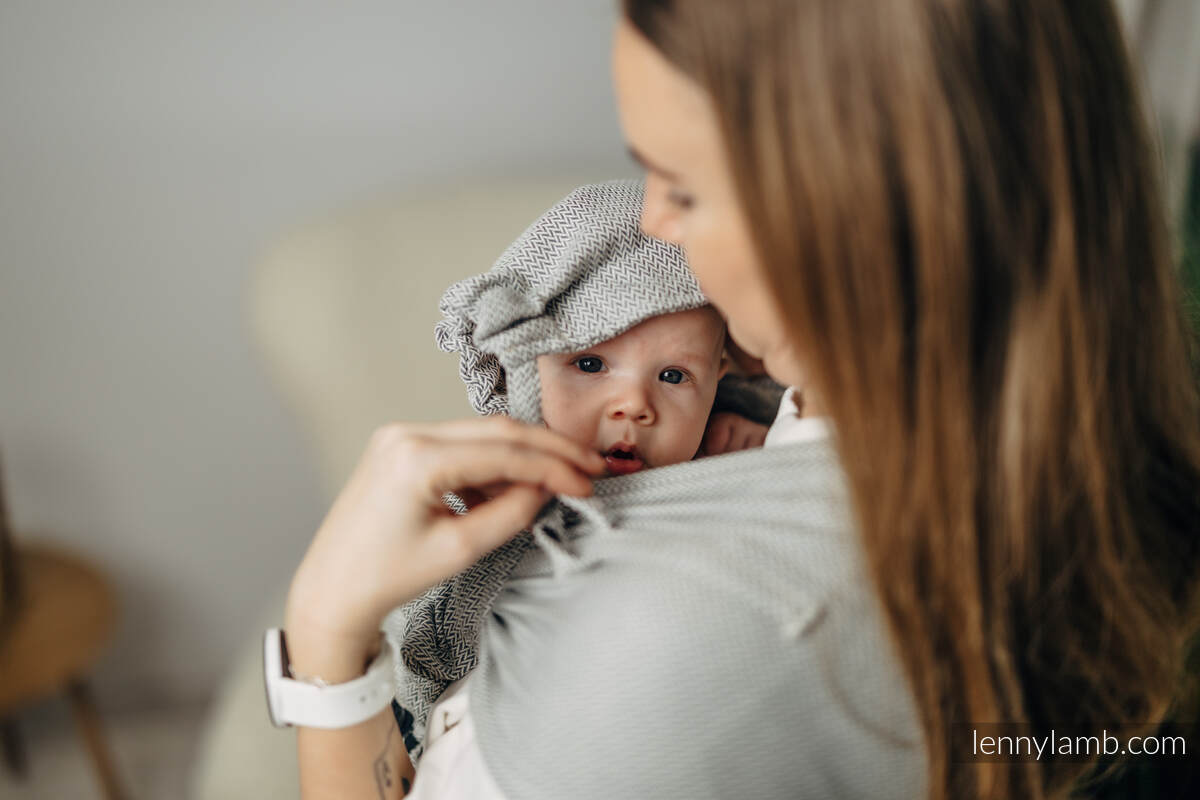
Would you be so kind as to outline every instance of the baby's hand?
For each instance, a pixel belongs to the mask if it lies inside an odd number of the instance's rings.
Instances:
[[[768,430],[768,426],[757,423],[732,412],[720,412],[710,416],[702,445],[702,453],[709,456],[738,451],[762,446]]]

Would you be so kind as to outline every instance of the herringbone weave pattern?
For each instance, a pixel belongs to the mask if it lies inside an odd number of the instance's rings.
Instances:
[[[638,229],[644,188],[639,181],[622,180],[579,187],[538,219],[504,252],[489,271],[452,285],[439,303],[444,319],[434,329],[439,348],[460,354],[460,373],[475,411],[483,415],[505,414],[530,423],[541,422],[537,355],[580,350],[610,339],[653,316],[701,307],[707,303],[679,247],[646,236]],[[420,759],[430,709],[447,686],[476,667],[480,625],[508,576],[529,549],[539,543],[553,564],[566,558],[558,543],[566,526],[562,507],[552,502],[535,525],[470,568],[391,614],[384,627],[397,650],[397,701],[414,715],[412,759]],[[459,512],[466,510],[452,497],[447,500]]]
[[[479,414],[507,414],[526,422],[540,422],[540,387],[536,372],[536,355],[584,349],[614,337],[652,316],[700,307],[707,302],[689,270],[681,248],[644,235],[638,228],[643,194],[641,182],[625,180],[589,185],[575,190],[536,221],[502,255],[490,271],[450,286],[439,304],[444,317],[434,330],[439,348],[460,355],[460,371],[473,406]]]

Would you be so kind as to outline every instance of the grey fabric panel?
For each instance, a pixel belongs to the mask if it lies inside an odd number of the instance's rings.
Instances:
[[[511,798],[685,797],[689,798],[874,797],[914,798],[924,794],[924,756],[914,709],[862,566],[835,455],[827,440],[731,454],[600,481],[594,501],[579,502],[580,521],[566,537],[573,567],[556,569],[541,550],[531,549],[499,595],[482,632],[480,667],[472,679],[472,708],[485,761],[501,789]]]

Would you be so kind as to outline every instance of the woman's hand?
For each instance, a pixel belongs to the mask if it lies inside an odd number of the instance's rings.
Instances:
[[[349,675],[315,673],[331,682],[347,679],[360,672],[361,661],[376,647],[378,626],[386,613],[468,566],[524,528],[553,494],[590,495],[591,477],[604,474],[604,457],[554,432],[499,417],[419,425],[392,424],[375,431],[357,467],[321,525],[293,579],[288,599],[285,624],[294,662]],[[468,499],[471,511],[456,516],[443,505],[442,495],[451,490]],[[344,663],[327,657],[332,649],[348,656]]]
[[[719,412],[710,416],[702,444],[702,450],[705,456],[711,456],[759,447],[765,442],[768,426],[760,424],[732,412]]]

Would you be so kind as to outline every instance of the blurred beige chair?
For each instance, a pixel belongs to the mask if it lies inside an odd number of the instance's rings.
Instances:
[[[489,268],[496,258],[535,218],[574,187],[597,177],[510,181],[415,190],[364,205],[294,231],[270,248],[257,266],[251,289],[252,328],[265,366],[312,447],[327,499],[331,501],[355,464],[372,429],[390,420],[437,420],[472,415],[454,357],[437,351],[433,338],[439,295],[454,281]],[[194,800],[299,797],[294,731],[273,729],[267,718],[261,670],[260,638],[264,628],[281,624],[286,585],[265,594],[259,618],[244,620],[246,643],[220,686],[204,730],[191,782]]]

